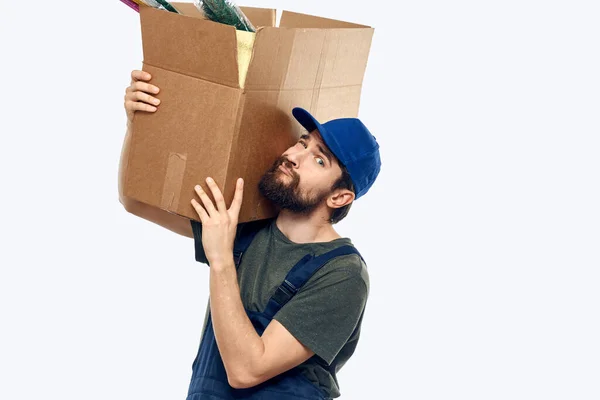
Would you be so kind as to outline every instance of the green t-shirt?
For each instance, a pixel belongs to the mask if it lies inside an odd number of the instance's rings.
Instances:
[[[317,271],[289,302],[284,305],[274,317],[278,321],[298,340],[313,351],[315,355],[297,367],[308,379],[333,398],[341,396],[336,374],[351,356],[356,348],[360,333],[360,328],[369,290],[369,278],[366,265],[356,253],[335,257]],[[247,310],[262,312],[270,299],[293,266],[308,253],[318,256],[343,245],[352,245],[350,238],[339,238],[329,242],[297,244],[291,241],[280,231],[274,220],[258,232],[243,257],[237,272],[242,303]],[[208,265],[201,243],[201,224],[192,220],[195,243],[196,259]],[[208,318],[209,304],[205,320],[205,327]],[[333,366],[331,373],[326,365]]]

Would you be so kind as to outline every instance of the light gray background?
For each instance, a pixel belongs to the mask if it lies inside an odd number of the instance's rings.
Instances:
[[[371,278],[371,293],[358,350],[339,375],[343,399],[600,399],[599,293],[600,241],[599,140],[599,2],[589,1],[431,1],[393,2],[371,6],[359,1],[246,1],[243,5],[281,8],[367,24],[376,28],[364,84],[360,116],[380,141],[383,167],[379,180],[339,226],[340,233],[351,238],[367,260]],[[125,126],[123,98],[131,70],[142,67],[139,16],[117,0],[103,1],[24,2],[3,0],[0,12],[1,139],[0,399],[185,399],[208,296],[208,268],[194,262],[192,241],[125,213],[117,199],[117,169]]]

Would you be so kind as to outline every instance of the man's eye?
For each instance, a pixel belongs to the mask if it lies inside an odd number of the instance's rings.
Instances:
[[[321,161],[320,164],[320,165],[325,166],[324,160],[322,158],[318,158],[316,159]]]
[[[304,147],[307,148],[307,144],[305,142],[301,141],[298,142]]]

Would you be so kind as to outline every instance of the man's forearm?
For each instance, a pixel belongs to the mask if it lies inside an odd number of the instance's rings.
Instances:
[[[234,386],[245,387],[252,378],[251,372],[255,369],[257,362],[262,356],[264,352],[264,344],[247,315],[242,304],[235,266],[232,257],[225,262],[210,265],[210,303],[212,319],[217,344],[227,372],[230,383]]]
[[[118,179],[118,186],[119,198],[122,204],[124,203],[123,194],[123,190],[124,178],[127,171],[128,163],[128,155],[130,146],[132,127],[132,122],[128,119],[127,121],[126,132],[122,147],[119,166]]]

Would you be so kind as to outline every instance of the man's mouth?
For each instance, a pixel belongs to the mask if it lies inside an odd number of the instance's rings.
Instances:
[[[278,168],[282,171],[287,175],[291,177],[292,176],[290,172],[282,165],[284,164],[281,164]]]

